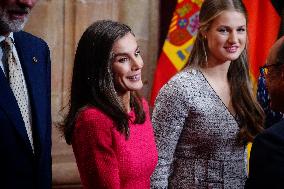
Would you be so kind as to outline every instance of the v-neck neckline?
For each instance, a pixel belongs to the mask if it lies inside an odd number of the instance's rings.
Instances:
[[[225,104],[223,101],[211,85],[205,76],[200,69],[197,69],[198,73],[199,71],[205,81],[208,85],[211,90],[217,98],[218,98],[222,105],[226,110],[233,118],[238,124],[237,117],[233,115],[229,109]]]

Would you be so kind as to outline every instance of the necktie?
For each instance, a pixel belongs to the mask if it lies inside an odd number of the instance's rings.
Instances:
[[[13,92],[18,104],[23,120],[25,124],[26,131],[32,148],[34,152],[34,150],[32,134],[31,113],[28,95],[27,87],[26,87],[23,73],[21,65],[19,60],[17,56],[14,55],[13,51],[13,47],[14,45],[11,38],[7,37],[4,42],[4,46],[5,48],[4,52],[6,56],[6,62],[8,65],[8,73],[6,73],[7,76],[9,80],[10,86]]]

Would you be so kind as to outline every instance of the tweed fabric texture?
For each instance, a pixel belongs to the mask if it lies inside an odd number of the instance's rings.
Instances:
[[[246,176],[246,156],[245,147],[238,144],[236,136],[239,131],[238,123],[234,117],[227,108],[199,70],[187,67],[171,79],[161,90],[156,100],[152,118],[158,150],[159,158],[157,167],[151,179],[151,188],[198,189],[240,189],[244,187]]]
[[[6,57],[7,58],[6,62],[8,65],[8,73],[10,86],[16,99],[23,119],[28,137],[31,144],[32,149],[34,150],[33,140],[32,133],[32,120],[30,104],[28,94],[27,88],[26,86],[22,68],[20,62],[18,58],[14,53],[15,49],[12,39],[13,38],[7,37],[4,42]]]
[[[154,135],[149,113],[149,109],[146,101],[143,99],[143,108],[147,117],[143,124],[134,124],[135,114],[133,110],[129,113],[130,118],[129,123],[130,135],[127,141],[125,135],[118,131],[116,126],[112,119],[99,109],[95,107],[88,107],[80,112],[78,115],[72,140],[72,145],[81,179],[84,189],[150,189],[150,177],[154,170],[157,163],[157,151],[154,139]]]

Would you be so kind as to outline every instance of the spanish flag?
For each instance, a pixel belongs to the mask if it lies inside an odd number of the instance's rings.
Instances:
[[[174,11],[167,37],[164,43],[163,48],[158,61],[156,69],[151,97],[150,103],[153,107],[154,101],[161,87],[174,75],[184,67],[188,60],[198,28],[199,22],[199,11],[203,0],[178,0],[175,11]]]
[[[199,11],[202,4],[203,0],[178,0],[177,3],[168,32],[167,38],[164,43],[163,48],[158,61],[155,74],[150,103],[153,106],[156,97],[161,87],[174,75],[183,68],[188,60],[195,38],[198,29],[199,21]],[[264,64],[270,48],[277,38],[280,26],[279,6],[283,0],[243,0],[244,3],[248,12],[248,30],[249,42],[248,46],[249,52],[249,59],[252,79],[254,83],[256,87],[256,82],[259,75],[259,67]]]

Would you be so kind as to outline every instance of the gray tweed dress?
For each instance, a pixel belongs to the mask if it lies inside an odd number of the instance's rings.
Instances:
[[[154,173],[151,178],[151,188],[198,189],[243,189],[246,177],[246,156],[245,147],[237,143],[236,138],[239,128],[235,118],[228,110],[227,108],[199,70],[187,67],[171,79],[161,90],[156,100],[152,118],[155,133],[159,156],[158,164]]]

